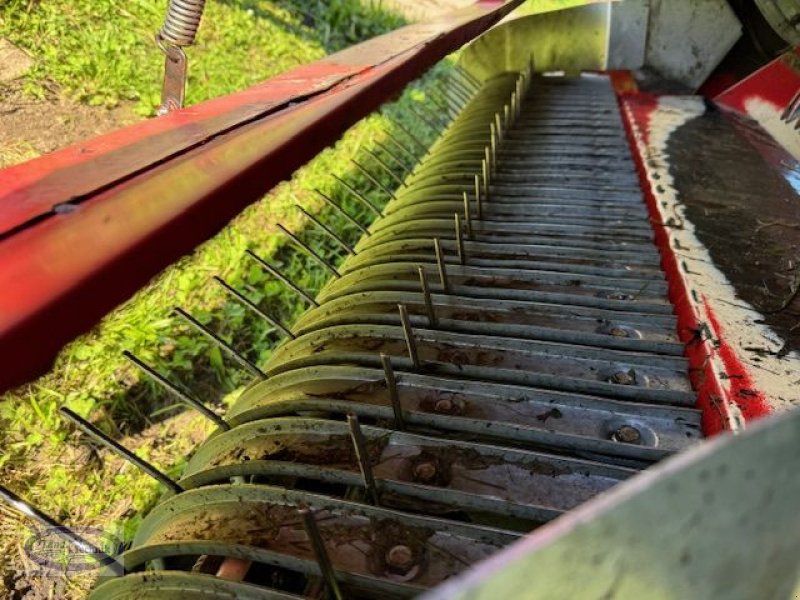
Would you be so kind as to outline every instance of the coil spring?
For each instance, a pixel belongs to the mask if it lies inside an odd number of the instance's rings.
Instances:
[[[206,0],[170,0],[165,21],[157,36],[160,43],[181,47],[193,44],[200,24]]]

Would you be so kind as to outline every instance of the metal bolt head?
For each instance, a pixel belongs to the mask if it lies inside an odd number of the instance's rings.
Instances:
[[[415,565],[415,557],[413,551],[409,546],[403,544],[399,544],[390,548],[386,553],[385,558],[387,569],[391,572],[401,575],[407,574]]]
[[[426,483],[434,481],[438,473],[437,467],[435,463],[430,461],[424,461],[415,465],[413,469],[413,477],[415,481]]]
[[[612,435],[612,439],[619,442],[631,444],[637,444],[641,442],[641,434],[638,429],[629,425],[623,425],[616,430]]]
[[[629,337],[629,331],[622,327],[618,326],[614,326],[609,330],[609,334],[616,337]]]
[[[629,371],[618,371],[609,377],[609,382],[620,385],[632,385],[636,383],[636,381],[634,373]]]
[[[443,399],[437,401],[434,406],[434,410],[438,413],[450,413],[453,408],[453,402],[448,399]]]

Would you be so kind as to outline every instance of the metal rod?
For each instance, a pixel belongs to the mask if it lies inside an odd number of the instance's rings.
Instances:
[[[465,68],[460,65],[455,65],[455,69],[462,75],[462,77],[474,85],[475,89],[480,89],[482,83],[475,76],[468,72]]]
[[[465,219],[467,226],[467,234],[470,238],[473,236],[472,217],[471,218],[470,202],[466,190],[463,194],[463,199],[465,215]]]
[[[370,201],[360,192],[344,180],[336,175],[331,176],[340,183],[362,203],[366,207],[377,216],[381,216],[381,210]]]
[[[476,174],[474,177],[474,194],[476,199],[477,211],[477,216],[478,220],[482,220],[483,214],[482,197],[480,191],[480,177]]]
[[[370,234],[367,228],[360,223],[332,199],[324,193],[317,189],[313,190],[330,206],[364,234],[364,235],[369,236]]]
[[[451,93],[455,96],[455,100],[459,103],[459,107],[462,108],[469,103],[474,94],[471,90],[467,90],[461,86],[460,87],[457,82],[453,85],[451,85],[444,90]],[[449,78],[449,82],[453,84],[453,78]]]
[[[377,488],[374,477],[365,438],[362,431],[358,417],[355,413],[348,413],[347,417],[347,421],[356,456],[370,503],[374,505],[379,505],[379,500]]]
[[[384,161],[374,152],[368,149],[363,150],[370,156],[378,163],[391,179],[392,179],[400,186],[405,186],[404,181],[398,176],[394,172],[390,166]]]
[[[488,165],[486,159],[482,160],[481,168],[483,183],[484,198],[488,201],[489,199],[489,170]]]
[[[220,285],[235,299],[250,309],[284,335],[290,339],[295,339],[296,336],[285,326],[276,319],[267,314],[254,303],[229,284],[224,280],[218,276],[213,276],[214,281]]]
[[[455,235],[457,247],[458,256],[460,264],[463,265],[465,264],[465,254],[462,233],[462,228],[459,214],[454,212]]]
[[[401,403],[399,397],[399,393],[393,368],[391,362],[391,358],[387,355],[381,352],[380,358],[383,368],[390,401],[394,413],[395,429],[401,431],[405,431],[406,427]]]
[[[335,232],[311,214],[299,204],[295,204],[295,207],[299,210],[321,230],[325,233],[342,249],[349,254],[354,255],[357,254],[352,247],[346,242]]]
[[[490,137],[491,159],[491,163],[494,170],[497,163],[496,157],[498,144],[496,128],[494,123],[490,123]]]
[[[449,293],[449,283],[446,270],[446,264],[444,260],[439,238],[434,238],[434,249],[440,278],[440,282],[445,293]]]
[[[373,143],[379,148],[386,154],[399,166],[402,171],[401,179],[406,177],[409,171],[410,171],[410,167],[398,156],[389,148],[384,144],[377,140]]]
[[[427,153],[429,147],[421,141],[412,133],[398,121],[393,120],[389,119],[395,127],[404,133],[413,142],[422,150],[423,156]]]
[[[319,566],[322,576],[327,588],[327,596],[336,600],[344,600],[344,597],[339,587],[338,582],[316,521],[314,513],[308,508],[299,508],[298,512],[302,519],[305,530],[310,542]]]
[[[398,304],[398,306],[401,323],[403,329],[409,355],[414,369],[419,369],[420,363],[417,352],[416,343],[413,336],[413,331],[410,322],[407,309],[403,304]]]
[[[184,488],[151,464],[138,456],[105,434],[89,422],[66,407],[61,407],[59,411],[61,415],[74,424],[78,429],[98,443],[104,446],[148,475],[166,487],[172,489],[176,494],[183,492]]]
[[[503,107],[503,114],[505,130],[507,131],[510,127],[511,123],[510,122],[510,111],[509,106],[510,105],[506,104]]]
[[[418,266],[418,272],[424,301],[428,317],[430,328],[436,328],[437,322],[434,307],[432,301],[431,293],[428,284],[426,272],[422,266]]]
[[[245,252],[261,266],[265,270],[285,284],[310,304],[315,307],[320,306],[311,295],[295,284],[278,270],[252,251],[248,249]]]
[[[503,141],[504,135],[504,130],[501,123],[501,118],[499,113],[495,113],[494,119],[497,132],[498,139],[498,143]]]
[[[216,334],[197,320],[187,312],[179,307],[174,307],[173,311],[189,323],[193,327],[233,358],[239,365],[261,379],[266,381],[267,375],[253,363],[240,354],[230,345],[223,340]]]
[[[431,86],[428,96],[435,105],[445,113],[448,122],[452,121],[458,112],[453,109],[451,104],[447,101],[446,97],[442,99],[442,92],[434,86]]]
[[[124,357],[157,382],[180,400],[197,411],[205,417],[216,424],[221,429],[226,430],[230,430],[230,425],[224,420],[198,400],[190,396],[185,392],[169,381],[154,369],[130,352],[126,350],[122,352]]]
[[[362,165],[354,159],[350,159],[350,162],[366,177],[377,187],[391,198],[395,199],[394,192],[388,188],[376,177],[371,173]],[[380,210],[378,214],[382,214]]]
[[[52,531],[82,552],[93,555],[97,562],[112,569],[117,576],[124,574],[124,567],[113,557],[83,538],[70,528],[57,522],[52,518],[18,496],[6,487],[0,485],[0,499],[12,508]]]
[[[299,247],[310,257],[327,270],[333,275],[338,278],[341,276],[337,269],[331,265],[310,248],[306,243],[301,240],[278,222],[277,227],[281,230]]]
[[[417,163],[418,159],[417,155],[403,144],[394,136],[389,133],[390,132],[385,132],[388,141],[392,142],[397,148],[411,159],[412,165]]]
[[[450,75],[449,79],[451,83],[461,89],[465,94],[471,98],[478,92],[480,88],[470,81],[456,76],[459,72],[458,67],[456,67],[453,74]]]
[[[444,127],[442,124],[430,121],[427,116],[423,114],[418,110],[415,107],[413,103],[409,103],[409,110],[419,119],[424,123],[432,130],[438,135]]]

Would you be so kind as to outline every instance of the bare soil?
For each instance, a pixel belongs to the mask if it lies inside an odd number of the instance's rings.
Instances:
[[[118,128],[139,119],[127,105],[111,109],[87,106],[59,97],[54,87],[51,97],[44,100],[37,100],[23,92],[21,82],[13,81],[0,85],[0,168],[4,168]]]

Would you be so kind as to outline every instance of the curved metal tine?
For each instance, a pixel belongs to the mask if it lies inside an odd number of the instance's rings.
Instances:
[[[464,108],[470,101],[474,95],[471,91],[467,91],[463,88],[457,85],[453,85],[445,86],[444,82],[440,82],[440,87],[445,95],[452,94],[454,97],[453,101],[456,103],[460,110]],[[453,78],[448,78],[449,83],[453,83]]]
[[[400,186],[405,186],[404,181],[398,176],[394,172],[390,166],[384,161],[374,152],[368,149],[363,150],[375,160],[390,177]]]
[[[459,261],[461,265],[465,265],[466,259],[464,247],[460,217],[458,213],[454,213],[454,220],[456,241]]]
[[[400,318],[406,342],[408,353],[413,366],[414,370],[418,370],[420,368],[420,364],[415,341],[406,306],[402,304],[398,304]]]
[[[348,413],[347,417],[347,421],[351,439],[367,493],[368,500],[371,504],[379,506],[379,498],[376,484],[370,461],[365,439],[361,429],[358,417],[355,413]]]
[[[392,199],[396,199],[395,198],[394,192],[388,188],[364,166],[354,159],[350,159],[350,162],[363,174],[378,188]],[[379,208],[379,215],[382,215],[382,210],[381,212]]]
[[[356,253],[353,248],[331,229],[311,214],[303,207],[298,204],[293,205],[299,210],[321,230],[325,233],[341,248],[350,255],[355,255]]]
[[[409,172],[418,161],[418,156],[395,137],[388,132],[384,132],[388,141],[389,141],[404,154],[410,158],[412,162],[410,167],[407,167],[407,172]]]
[[[499,112],[495,114],[494,119],[497,132],[498,143],[502,142],[504,138],[505,132],[504,128],[502,127],[501,118]]]
[[[402,171],[401,179],[404,179],[410,171],[412,169],[408,165],[389,148],[381,142],[376,140],[374,143],[379,148],[394,161],[395,165],[396,163]]]
[[[449,77],[451,83],[461,89],[463,93],[472,98],[480,89],[480,87],[462,77],[461,78],[456,75],[460,73],[458,66],[455,66]]]
[[[467,225],[467,234],[470,238],[473,236],[472,219],[470,207],[470,203],[468,195],[466,191],[463,194],[463,200],[465,216],[465,220]]]
[[[225,352],[232,358],[242,367],[257,377],[263,380],[267,380],[267,375],[257,366],[235,350],[232,346],[224,341],[215,333],[201,323],[191,315],[180,307],[175,306],[173,311],[182,318],[194,328]]]
[[[440,278],[441,285],[445,293],[449,293],[450,289],[446,269],[446,264],[444,260],[439,238],[434,238],[434,248],[436,260]]]
[[[66,407],[60,407],[59,412],[63,417],[74,424],[77,428],[96,442],[104,446],[152,478],[177,494],[183,492],[184,488],[151,464],[138,456],[105,434],[89,422]]]
[[[261,266],[265,270],[281,281],[310,304],[315,307],[320,306],[313,297],[304,290],[295,284],[278,270],[252,251],[248,249],[245,252]]]
[[[415,145],[419,147],[422,152],[422,158],[426,155],[429,149],[429,147],[421,141],[412,133],[404,126],[399,121],[392,119],[383,113],[382,113],[398,130],[403,132]],[[416,158],[419,160],[420,156]]]
[[[428,317],[429,325],[430,328],[437,328],[437,321],[430,291],[428,284],[426,272],[422,266],[418,266],[418,272],[420,280],[421,289]]]
[[[488,165],[488,161],[484,157],[481,164],[481,171],[483,182],[483,196],[487,203],[490,199],[489,195],[490,177],[490,170]]]
[[[290,339],[295,339],[296,336],[285,326],[281,322],[267,314],[254,303],[229,284],[224,280],[218,276],[213,276],[214,281],[220,285],[235,299],[254,312],[260,317],[266,321],[281,333]]]
[[[435,86],[431,86],[431,90],[428,96],[433,104],[443,111],[449,123],[458,115],[458,111],[454,109],[451,104],[447,101],[446,97],[443,98],[439,89]]]
[[[216,424],[221,429],[230,431],[231,427],[227,422],[198,400],[190,396],[185,392],[164,377],[154,369],[130,352],[126,350],[122,353],[124,357],[184,403],[197,411],[209,420]]]
[[[339,214],[342,216],[355,227],[361,231],[365,235],[369,237],[370,233],[366,227],[360,223],[332,199],[324,193],[317,189],[313,190],[330,206]]]
[[[506,132],[510,128],[511,124],[511,112],[508,104],[504,104],[503,109],[503,119],[504,125]]]
[[[474,193],[476,201],[477,211],[477,216],[478,220],[481,220],[483,216],[482,196],[480,190],[480,176],[476,174],[474,177]]]
[[[377,216],[381,216],[382,214],[381,210],[369,201],[365,196],[344,180],[333,173],[331,176],[349,191],[366,207]]]
[[[490,139],[491,159],[491,163],[493,171],[496,171],[496,166],[497,162],[496,158],[498,141],[496,129],[494,123],[490,123]]]
[[[82,553],[91,554],[99,564],[110,568],[118,576],[123,575],[125,570],[118,560],[86,540],[72,529],[58,522],[2,485],[0,485],[0,499],[10,507],[51,531],[75,547]]]
[[[395,376],[390,357],[384,353],[380,353],[380,359],[384,371],[385,379],[394,416],[394,425],[396,430],[405,431],[406,427],[401,403],[399,397],[399,393]]]
[[[337,269],[326,261],[315,252],[305,243],[283,226],[282,224],[278,223],[277,227],[282,231],[301,249],[311,258],[316,262],[322,266],[338,279],[341,276]]]
[[[324,581],[327,589],[327,595],[328,599],[339,600],[344,600],[344,596],[341,591],[327,551],[319,530],[314,513],[310,508],[301,508],[297,510],[302,520],[305,530],[310,542]]]
[[[441,80],[434,84],[431,88],[438,96],[442,103],[440,106],[446,109],[450,119],[454,119],[462,109],[465,103],[462,96],[458,96],[455,94],[448,94],[449,90],[445,88]],[[431,95],[434,102],[437,100]]]

